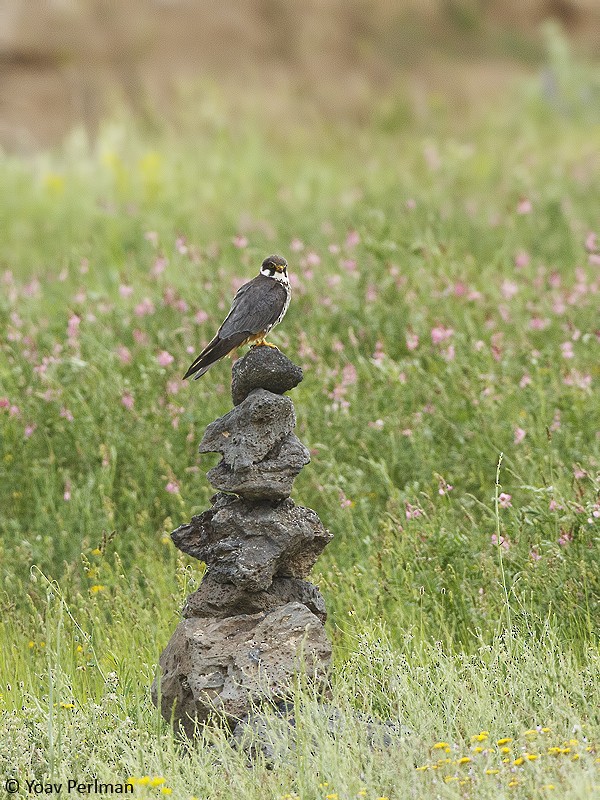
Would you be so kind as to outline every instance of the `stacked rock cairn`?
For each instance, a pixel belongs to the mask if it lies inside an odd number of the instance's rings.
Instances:
[[[325,677],[331,657],[331,646],[324,629],[326,614],[323,598],[317,588],[305,579],[331,537],[313,510],[295,504],[290,498],[293,480],[310,460],[309,452],[294,433],[296,419],[292,401],[284,394],[302,381],[302,370],[276,349],[259,345],[234,364],[232,372],[233,410],[208,426],[199,448],[201,453],[216,452],[223,458],[206,476],[218,493],[211,498],[212,507],[172,532],[173,543],[182,551],[206,563],[206,570],[198,590],[187,598],[181,620],[160,658],[160,673],[152,687],[152,697],[165,719],[190,737],[208,721],[224,720],[234,729],[260,703],[285,704],[291,696],[294,678],[299,672],[316,681]]]

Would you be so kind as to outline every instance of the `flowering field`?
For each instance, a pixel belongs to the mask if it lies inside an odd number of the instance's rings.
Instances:
[[[151,141],[125,121],[106,126],[94,148],[77,134],[55,155],[0,159],[0,540],[0,778],[15,778],[28,797],[27,781],[132,782],[136,798],[299,798],[303,800],[600,797],[600,569],[600,317],[600,127],[584,110],[546,103],[536,92],[521,92],[476,120],[461,124],[434,105],[408,124],[376,114],[367,128],[321,132],[229,126],[217,103],[180,137],[157,134]],[[183,752],[149,701],[157,657],[175,626],[184,597],[198,585],[202,568],[175,550],[168,533],[207,506],[212,492],[203,475],[215,459],[197,455],[204,426],[229,410],[230,362],[219,363],[199,383],[183,384],[181,375],[224,316],[235,288],[256,274],[262,258],[272,252],[288,257],[294,294],[289,313],[271,339],[305,369],[305,380],[294,392],[300,438],[311,448],[312,461],[295,483],[294,499],[315,509],[335,536],[313,573],[327,601],[335,659],[333,701],[348,719],[353,711],[402,722],[403,736],[392,748],[371,750],[361,728],[349,723],[334,740],[305,692],[298,695],[299,740],[275,769],[247,763],[216,733],[211,746]]]

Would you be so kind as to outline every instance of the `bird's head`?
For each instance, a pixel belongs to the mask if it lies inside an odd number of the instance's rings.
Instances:
[[[271,255],[262,262],[260,273],[264,276],[274,278],[281,281],[287,281],[287,267],[288,265],[286,259],[278,255]]]

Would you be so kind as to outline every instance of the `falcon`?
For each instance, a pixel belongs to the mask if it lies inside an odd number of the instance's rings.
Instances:
[[[203,376],[212,365],[244,344],[251,343],[257,346],[276,346],[264,340],[271,329],[281,322],[288,308],[291,297],[291,288],[287,273],[287,262],[282,256],[272,255],[263,260],[258,276],[241,286],[234,297],[230,311],[214,337],[193,362],[183,377],[185,379],[194,375],[196,380]]]

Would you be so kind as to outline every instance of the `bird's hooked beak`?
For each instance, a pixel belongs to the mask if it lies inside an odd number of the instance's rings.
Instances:
[[[284,272],[286,268],[285,267],[284,265],[276,264],[278,265],[273,265],[275,266],[275,270],[280,273]]]

